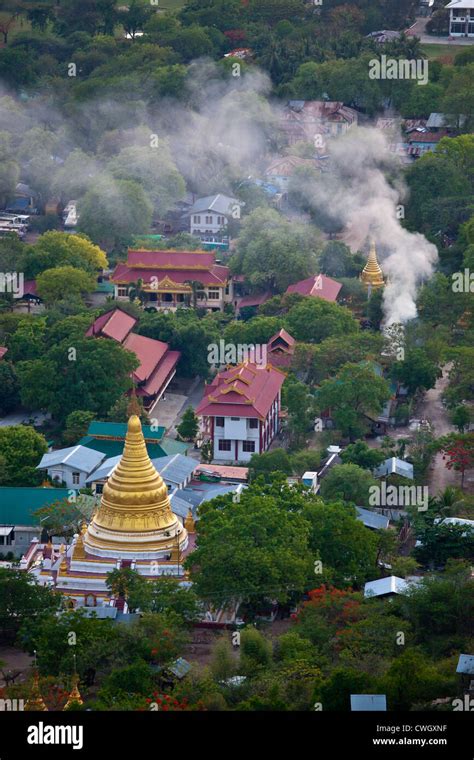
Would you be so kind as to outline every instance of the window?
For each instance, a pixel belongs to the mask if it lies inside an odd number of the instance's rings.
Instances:
[[[80,473],[78,472],[73,472],[72,475],[72,479],[73,485],[78,485],[80,482]]]
[[[119,285],[117,289],[117,293],[118,297],[126,297],[128,294],[128,287],[123,285]]]
[[[224,427],[224,417],[216,417],[216,426],[219,427]]]
[[[213,224],[213,217],[211,216],[206,216],[205,219],[205,223],[208,224]]]
[[[243,452],[247,452],[251,453],[255,452],[255,442],[253,441],[243,441]]]
[[[211,300],[219,300],[220,296],[220,288],[211,288],[211,286],[208,290],[208,299]]]
[[[194,215],[193,217],[193,221],[195,224],[199,224],[201,223],[201,219],[200,215]]]
[[[230,451],[231,449],[231,441],[229,440],[228,440],[223,439],[219,440],[218,445],[219,451]]]
[[[103,483],[98,483],[96,484],[95,493],[98,494],[102,494],[104,485]]]
[[[225,295],[229,295],[230,291],[229,287],[229,283],[227,283],[227,285],[225,287]]]
[[[230,419],[233,421],[240,421],[240,417],[231,417]]]
[[[255,429],[258,428],[258,420],[256,419],[250,419],[249,422],[249,426],[251,429]]]

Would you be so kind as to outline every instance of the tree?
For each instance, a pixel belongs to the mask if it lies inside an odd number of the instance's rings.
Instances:
[[[106,581],[107,587],[114,596],[127,602],[130,610],[132,612],[139,608],[146,607],[149,601],[150,596],[147,579],[142,576],[135,570],[126,567],[107,572]]]
[[[314,271],[315,263],[314,243],[315,231],[311,234],[308,228],[296,223],[285,220],[279,213],[272,209],[257,208],[242,221],[241,231],[237,241],[237,252],[232,265],[236,271],[243,273],[251,285],[261,289],[270,288],[282,293],[293,282],[306,278]]]
[[[0,363],[0,386],[2,390],[0,398],[0,414],[3,415],[7,414],[16,408],[19,403],[19,384],[15,369],[13,364],[3,359]]]
[[[451,415],[451,421],[453,425],[455,425],[460,433],[464,433],[465,428],[469,426],[471,419],[471,415],[469,407],[463,404],[461,404],[454,409]]]
[[[264,475],[266,481],[271,480],[276,471],[284,473],[286,475],[292,475],[292,467],[290,458],[284,449],[277,448],[270,451],[264,452],[260,454],[253,454],[249,463],[249,478],[251,482],[260,475]]]
[[[473,466],[474,462],[474,434],[470,433],[447,436],[440,440],[440,450],[443,455],[443,460],[446,461],[446,466],[449,470],[453,469],[461,472],[461,489],[463,489],[465,472]]]
[[[63,536],[67,538],[72,538],[76,533],[80,533],[84,520],[84,514],[79,510],[75,501],[67,499],[61,499],[53,502],[35,511],[34,515],[37,520],[46,530],[49,536]]]
[[[474,74],[474,63],[470,63],[465,66],[457,68],[451,78],[442,103],[442,111],[455,120],[456,125],[466,132],[471,131],[474,125],[474,98],[471,85]]]
[[[225,682],[235,674],[236,670],[236,661],[234,657],[231,645],[227,638],[220,638],[213,647],[212,654],[212,659],[210,667],[212,675],[216,681]]]
[[[154,10],[148,0],[131,0],[127,8],[122,7],[119,11],[119,17],[120,21],[128,35],[135,40],[137,32],[142,31],[148,20],[153,17]]]
[[[393,376],[405,385],[410,393],[414,393],[418,389],[428,390],[434,387],[438,374],[438,368],[426,355],[422,349],[412,349],[407,352],[406,358],[402,361],[393,363]]]
[[[57,420],[65,420],[69,413],[78,409],[92,412],[97,417],[104,417],[120,396],[130,389],[131,385],[130,373],[139,365],[135,355],[127,351],[119,344],[108,339],[79,337],[77,334],[66,337],[56,345],[49,349],[44,358],[18,362],[17,371],[20,383],[20,392],[22,403],[29,409],[41,408],[49,411]]]
[[[78,230],[86,233],[92,240],[106,249],[123,246],[131,242],[134,235],[142,234],[149,229],[152,215],[152,205],[141,186],[134,181],[126,180],[117,180],[112,183],[104,179],[87,192],[79,204],[79,217]]]
[[[48,587],[39,585],[34,577],[29,573],[13,569],[0,568],[0,639],[11,638],[24,623],[28,624],[50,614],[54,614],[62,605],[62,597]]]
[[[183,415],[180,423],[177,427],[177,431],[179,435],[183,440],[192,441],[195,439],[199,428],[199,424],[197,416],[196,416],[192,407],[187,407]]]
[[[322,686],[319,694],[319,698],[324,710],[350,711],[351,707],[351,703],[350,698],[351,694],[373,693],[373,678],[366,673],[344,667],[336,667]]]
[[[275,497],[264,497],[247,489],[241,496],[239,502],[235,502],[229,497],[220,497],[202,506],[197,526],[198,536],[198,547],[184,563],[190,569],[198,596],[211,602],[214,607],[221,605],[234,605],[238,599],[245,604],[250,614],[256,612],[266,599],[276,599],[284,603],[293,591],[302,592],[308,572],[309,556],[307,546],[309,527],[301,515],[289,513],[281,509]]]
[[[72,298],[79,297],[83,297],[94,290],[96,286],[96,281],[94,277],[88,273],[70,266],[64,266],[52,269],[48,269],[40,274],[37,279],[37,290],[38,294],[45,302],[46,306],[50,306],[56,302],[64,300],[64,296]]]
[[[92,412],[79,410],[75,410],[68,415],[65,422],[65,430],[63,434],[63,440],[66,446],[75,444],[86,434],[90,424],[94,420],[94,415]]]
[[[184,195],[186,189],[184,180],[178,171],[174,163],[165,140],[160,139],[159,146],[148,145],[147,147],[138,146],[125,148],[115,157],[110,161],[107,167],[111,174],[119,180],[131,180],[141,186],[150,200],[152,200],[157,214],[161,217]],[[146,232],[143,228],[140,232]]]
[[[384,453],[377,449],[370,448],[362,439],[346,447],[341,453],[341,459],[344,464],[353,464],[363,469],[371,471],[380,465],[385,458]]]
[[[319,258],[319,266],[321,272],[331,277],[357,277],[364,265],[363,258],[359,255],[354,255],[348,246],[340,241],[332,240],[327,242],[322,251]]]
[[[108,264],[105,253],[98,246],[93,244],[86,236],[78,234],[72,234],[56,231],[49,231],[40,236],[34,245],[30,247],[26,261],[26,273],[28,277],[35,278],[43,271],[60,267],[72,267],[96,276],[98,272],[107,268]]]
[[[286,326],[291,335],[297,340],[312,343],[319,343],[328,338],[357,333],[358,329],[358,324],[349,310],[337,304],[329,302],[317,297],[310,296],[300,301],[290,309],[286,318]]]
[[[323,572],[329,574],[335,585],[346,586],[352,583],[359,585],[373,576],[376,564],[377,548],[377,537],[356,518],[355,509],[347,505],[327,503],[309,508],[304,513],[311,526],[309,543],[312,550],[322,562]],[[349,464],[342,467],[354,467]]]
[[[200,606],[196,595],[194,589],[182,586],[173,578],[163,576],[158,578],[149,584],[150,590],[150,602],[145,604],[143,610],[155,613],[165,614],[172,613],[176,615],[181,619],[183,623],[188,625],[199,619],[200,611]]]
[[[363,505],[368,503],[370,487],[377,483],[370,473],[355,464],[344,464],[334,466],[324,478],[321,483],[321,496],[328,501],[333,501],[341,500],[359,505]]]
[[[422,652],[412,649],[408,649],[392,662],[387,672],[380,681],[380,685],[387,695],[387,700],[391,709],[398,711],[408,710],[421,702],[430,702],[441,694],[452,690],[453,684],[437,670],[436,665],[429,660]]]
[[[11,195],[12,195],[19,180],[20,171],[18,163],[12,157],[13,152],[11,148],[11,136],[6,132],[0,132],[0,203],[3,207]]]
[[[34,428],[22,425],[0,427],[0,456],[5,460],[5,471],[2,476],[3,480],[2,485],[17,486],[30,486],[38,485],[41,480],[41,474],[36,468],[40,461],[43,454],[47,452],[48,448],[46,440],[43,435],[36,432]]]
[[[290,377],[285,380],[282,390],[282,405],[286,407],[288,411],[288,426],[290,434],[290,441],[293,446],[298,447],[303,441],[308,429],[312,429],[312,424],[314,419],[315,409],[314,397],[310,393],[308,387],[303,383]]]
[[[366,430],[365,418],[369,415],[379,415],[384,403],[390,398],[390,391],[387,381],[377,375],[369,366],[357,364],[344,364],[334,378],[323,381],[317,393],[317,402],[321,410],[330,409],[336,425],[344,435],[348,435],[352,441]]]
[[[241,633],[240,656],[240,666],[243,672],[250,675],[254,675],[256,671],[260,670],[268,666],[271,660],[271,647],[270,643],[261,632],[253,627],[247,627]]]

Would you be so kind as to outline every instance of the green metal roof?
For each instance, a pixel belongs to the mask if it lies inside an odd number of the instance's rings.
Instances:
[[[102,437],[119,439],[124,442],[127,430],[127,423],[102,422],[96,421],[91,421],[86,435],[96,438]],[[151,426],[143,425],[142,429],[146,441],[161,441],[165,432],[165,427],[161,426],[156,430],[152,430]]]
[[[33,513],[37,510],[56,501],[66,498],[70,495],[70,491],[65,488],[3,487],[0,487],[0,524],[9,525],[38,525],[37,517],[33,517]]]
[[[164,438],[160,443],[161,448],[162,448],[166,455],[172,455],[177,453],[185,455],[190,447],[191,443],[181,442],[171,438]]]
[[[96,438],[90,435],[87,435],[81,439],[80,438],[79,444],[103,453],[108,458],[122,455],[124,448],[124,439],[118,440],[114,440],[103,438]],[[166,456],[167,454],[159,443],[150,443],[146,443],[148,454],[151,459]]]

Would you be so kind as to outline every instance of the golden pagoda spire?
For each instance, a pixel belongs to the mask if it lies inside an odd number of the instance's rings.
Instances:
[[[367,262],[361,274],[361,281],[369,287],[369,293],[371,289],[383,287],[384,283],[384,279],[382,270],[378,262],[376,250],[375,241],[371,239],[369,255]]]
[[[142,410],[139,403],[136,394],[136,390],[134,385],[130,394],[129,401],[127,408],[127,414],[129,417],[136,414],[139,418],[143,410]]]
[[[87,530],[87,524],[84,522],[82,525],[80,534],[78,536],[74,549],[73,556],[74,560],[80,559],[84,559],[86,558],[84,546],[84,537]]]
[[[71,690],[67,701],[63,709],[64,710],[68,709],[73,703],[83,704],[83,700],[80,693],[79,688],[79,676],[77,673],[73,673],[72,682],[73,686]]]
[[[139,558],[144,555],[148,558],[163,556],[179,544],[180,550],[187,547],[187,531],[172,512],[167,487],[149,458],[139,417],[133,414],[129,420],[122,457],[104,487],[100,505],[89,526],[84,537],[84,547],[92,555],[120,558]]]
[[[31,696],[26,702],[25,707],[25,711],[49,711],[41,695],[39,684],[39,674],[36,666],[33,673],[33,683],[31,692]]]

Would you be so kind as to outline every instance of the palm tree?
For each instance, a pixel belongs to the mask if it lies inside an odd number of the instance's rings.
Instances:
[[[203,289],[203,283],[197,280],[186,280],[184,284],[188,284],[191,287],[192,293],[191,297],[193,309],[197,310],[197,299],[198,301],[197,295],[199,291]]]

